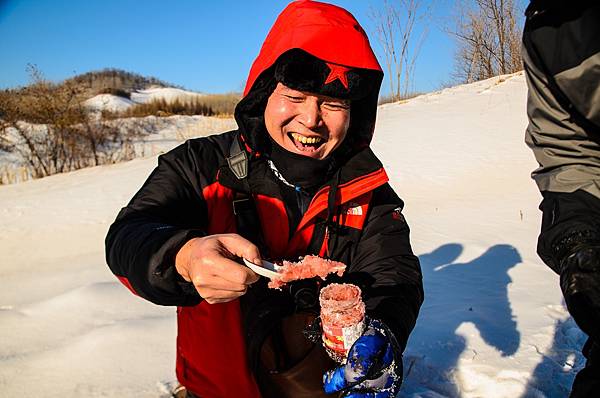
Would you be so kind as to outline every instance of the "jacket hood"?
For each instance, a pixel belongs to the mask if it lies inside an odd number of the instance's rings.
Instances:
[[[364,92],[359,99],[351,100],[351,119],[345,144],[354,151],[369,145],[374,130],[378,96],[383,73],[370,45],[367,35],[355,18],[347,11],[337,6],[309,0],[299,0],[289,4],[278,17],[266,38],[258,55],[251,68],[244,91],[244,96],[235,109],[235,117],[247,148],[253,152],[262,151],[269,145],[268,134],[264,127],[264,112],[267,100],[277,84],[276,74],[278,62],[292,58],[300,58],[295,54],[304,54],[318,59],[330,68],[341,67],[369,83],[361,86]],[[341,79],[336,84],[341,87]]]

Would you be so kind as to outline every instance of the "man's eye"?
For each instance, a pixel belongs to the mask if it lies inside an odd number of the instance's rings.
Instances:
[[[334,102],[336,103],[323,103],[323,105],[326,109],[335,110],[345,110],[349,109],[349,104],[344,103],[340,103]]]
[[[293,102],[299,102],[303,101],[304,98],[300,96],[289,95],[285,95],[283,96]]]

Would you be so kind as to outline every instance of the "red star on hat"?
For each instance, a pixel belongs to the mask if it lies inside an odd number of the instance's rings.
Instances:
[[[339,79],[343,86],[348,90],[348,81],[346,73],[351,69],[337,64],[330,63],[326,63],[330,70],[330,72],[327,78],[323,84],[327,84],[336,80]]]

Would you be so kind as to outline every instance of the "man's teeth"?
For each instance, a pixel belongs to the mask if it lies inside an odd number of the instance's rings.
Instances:
[[[300,142],[304,144],[313,144],[318,143],[322,141],[322,137],[306,137],[296,133],[291,133],[292,136],[295,140]]]

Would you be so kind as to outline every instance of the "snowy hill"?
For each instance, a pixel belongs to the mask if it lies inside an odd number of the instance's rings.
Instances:
[[[164,100],[167,102],[173,102],[177,100],[184,102],[205,96],[205,94],[188,91],[176,88],[166,87],[159,87],[157,88],[152,88],[136,91],[131,93],[131,98],[134,102],[141,103],[146,103],[155,100]]]
[[[555,277],[536,256],[535,247],[540,218],[537,208],[540,196],[529,174],[537,164],[524,142],[526,89],[523,74],[515,74],[419,96],[403,103],[381,105],[372,146],[384,163],[396,191],[405,201],[405,214],[411,226],[413,247],[422,262],[426,299],[405,355],[406,379],[400,397],[566,397],[575,370],[583,365],[579,349],[585,337],[566,314]],[[130,294],[110,273],[103,258],[103,241],[107,228],[156,164],[155,156],[115,165],[93,168],[0,188],[0,251],[2,258],[0,265],[0,390],[3,396],[38,397],[104,396],[109,397],[166,397],[167,384],[174,381],[175,309],[155,306]]]
[[[418,97],[406,103],[380,106],[373,148],[386,165],[395,188],[406,203],[405,214],[411,226],[414,251],[420,255],[424,276],[426,299],[406,353],[405,365],[412,368],[404,387],[404,396],[438,396],[424,391],[433,391],[444,396],[483,397],[566,397],[574,374],[571,368],[582,366],[582,357],[572,349],[584,343],[584,337],[564,309],[558,286],[558,278],[544,266],[535,253],[535,249],[541,214],[537,208],[541,197],[529,175],[538,166],[532,153],[523,143],[526,124],[526,83],[522,73],[453,88]]]
[[[110,94],[99,94],[95,96],[90,98],[84,102],[84,106],[94,111],[100,111],[105,110],[113,112],[120,112],[125,110],[136,103],[129,99],[122,97]]]
[[[205,94],[193,92],[171,87],[158,87],[141,90],[138,90],[131,93],[131,99],[124,98],[113,94],[99,94],[86,100],[84,104],[91,109],[97,111],[106,110],[116,112],[120,112],[125,110],[132,105],[143,103],[148,103],[157,100],[165,100],[168,104],[177,101],[185,103],[198,98],[204,97]]]

